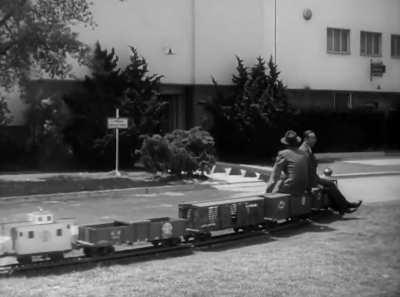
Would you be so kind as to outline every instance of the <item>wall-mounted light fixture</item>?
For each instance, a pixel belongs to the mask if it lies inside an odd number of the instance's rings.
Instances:
[[[308,21],[309,20],[312,18],[312,13],[311,9],[307,8],[303,10],[303,18]]]
[[[176,54],[175,50],[171,47],[167,46],[166,45],[163,49],[165,55],[174,55]]]

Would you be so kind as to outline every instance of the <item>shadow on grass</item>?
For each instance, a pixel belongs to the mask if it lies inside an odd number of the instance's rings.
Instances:
[[[321,225],[310,222],[306,222],[299,226],[295,226],[287,228],[283,230],[280,230],[271,232],[271,234],[275,237],[279,238],[280,237],[288,237],[297,235],[310,232],[331,232],[337,230],[328,226]]]
[[[363,220],[364,218],[357,217],[355,216],[356,214],[355,213],[342,216],[338,214],[331,211],[327,210],[312,218],[313,222],[323,224],[328,224],[337,221],[346,221],[359,220]]]
[[[47,268],[43,268],[35,271],[21,271],[5,277],[20,278],[33,278],[47,276],[54,276],[66,274],[68,273],[88,271],[97,268],[110,267],[116,265],[129,265],[135,263],[151,261],[156,260],[160,260],[172,258],[189,256],[193,254],[193,250],[189,248],[181,250],[169,252],[164,254],[158,254],[142,256],[138,256],[130,258],[118,259],[110,260],[106,260],[102,262],[92,263],[84,263],[60,267]]]
[[[211,252],[220,251],[231,250],[246,247],[260,244],[267,243],[275,241],[269,234],[265,233],[266,234],[259,235],[252,237],[247,238],[228,242],[220,243],[213,244],[208,246],[197,248],[200,250],[204,252]]]

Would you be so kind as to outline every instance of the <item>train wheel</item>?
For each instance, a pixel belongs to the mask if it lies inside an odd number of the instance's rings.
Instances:
[[[205,232],[200,234],[199,235],[199,239],[205,241],[203,240],[207,240],[211,238],[211,233],[209,232]]]
[[[172,246],[176,246],[180,244],[181,243],[181,239],[179,238],[172,238],[168,241],[170,241],[170,245]]]
[[[151,242],[154,247],[158,247],[162,245],[162,242],[158,240],[153,240],[155,241],[151,241]]]
[[[101,256],[106,256],[114,252],[115,250],[113,246],[106,246],[104,247],[98,248],[96,251],[96,255]]]
[[[54,253],[56,254],[51,254],[50,257],[51,260],[54,261],[62,261],[60,260],[64,259],[64,254],[62,253]]]
[[[17,260],[20,264],[28,264],[32,263],[32,257],[30,256],[19,256],[18,255]]]
[[[95,256],[95,250],[93,248],[89,247],[85,247],[84,246],[83,251],[85,255],[85,256],[90,257]]]

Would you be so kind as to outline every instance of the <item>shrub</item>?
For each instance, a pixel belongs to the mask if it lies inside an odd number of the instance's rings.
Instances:
[[[71,157],[71,152],[69,146],[65,144],[62,131],[67,121],[67,115],[63,101],[56,97],[49,97],[47,98],[42,98],[31,103],[26,112],[27,126],[29,130],[29,133],[26,145],[28,153],[31,159],[31,165],[35,167],[46,168],[51,168],[56,163],[65,161]]]
[[[211,168],[215,162],[214,141],[210,134],[198,127],[195,127],[190,130],[181,130],[177,129],[172,132],[167,134],[163,137],[156,135],[146,137],[139,152],[142,162],[146,169],[152,172],[161,172],[165,173],[169,172],[173,175],[180,176],[184,173],[188,175],[193,175],[195,171],[200,171],[202,175]]]
[[[154,173],[159,172],[166,172],[168,168],[168,163],[171,158],[171,154],[168,143],[162,136],[157,134],[152,136],[146,136],[143,141],[142,146],[139,152],[141,160],[145,168],[149,171]]]

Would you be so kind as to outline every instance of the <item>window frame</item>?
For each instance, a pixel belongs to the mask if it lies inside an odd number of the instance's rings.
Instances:
[[[391,58],[399,59],[400,57],[400,34],[391,34],[390,43],[391,41]],[[394,40],[397,39],[397,43],[398,45],[397,50],[397,54],[394,54]]]
[[[383,48],[382,50],[383,45],[382,44],[383,36],[382,32],[377,32],[360,30],[360,56],[367,57],[382,57],[383,55]],[[375,38],[372,38],[372,36],[378,36],[378,40],[379,40],[378,44],[379,48],[378,49],[379,53],[377,54],[374,53],[375,44],[374,42]],[[371,49],[372,53],[368,53],[368,36],[371,36]],[[363,33],[365,34],[365,38],[364,43],[363,42]],[[364,53],[363,50],[363,46],[364,44]]]
[[[350,37],[351,31],[352,30],[343,28],[327,27],[326,34],[326,40],[327,52],[328,54],[343,55],[350,55],[351,53],[351,49],[350,42],[351,38]],[[335,48],[335,37],[334,39],[335,33],[334,35],[335,30],[339,30],[339,50],[337,51],[333,48]],[[347,42],[347,47],[345,51],[342,50],[343,33],[345,32],[347,33],[346,44]],[[331,29],[331,43],[332,49],[329,49],[329,32]]]
[[[28,231],[28,239],[34,239],[34,231]]]

